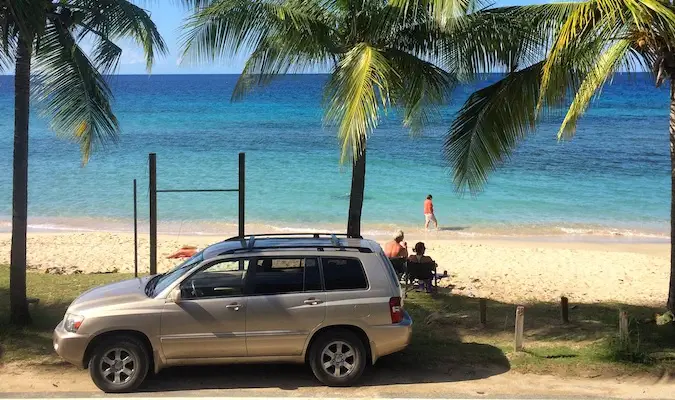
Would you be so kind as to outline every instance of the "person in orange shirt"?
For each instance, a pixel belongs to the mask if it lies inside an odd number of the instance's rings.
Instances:
[[[425,230],[428,230],[430,222],[433,222],[435,226],[435,229],[438,229],[438,223],[435,216],[433,204],[432,200],[432,196],[430,193],[426,198],[424,204],[425,226]]]

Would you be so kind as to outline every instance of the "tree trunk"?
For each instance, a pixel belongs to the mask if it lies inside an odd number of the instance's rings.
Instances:
[[[31,43],[20,36],[17,47],[15,77],[15,119],[14,142],[13,171],[12,233],[10,275],[10,320],[12,324],[23,326],[31,323],[26,294],[26,247],[28,192],[28,147],[30,74],[31,66]]]
[[[670,78],[670,113],[669,136],[670,146],[671,168],[671,216],[670,220],[671,228],[671,252],[670,269],[669,292],[667,306],[668,309],[675,312],[675,226],[675,73]]]
[[[361,218],[364,195],[365,184],[366,164],[366,151],[364,147],[363,151],[353,164],[353,168],[348,218],[347,231],[347,235],[350,237],[361,237]]]

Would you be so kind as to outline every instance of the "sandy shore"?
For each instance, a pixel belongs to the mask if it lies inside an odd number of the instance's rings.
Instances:
[[[442,280],[444,285],[454,285],[453,293],[489,298],[509,302],[542,301],[557,301],[561,295],[568,296],[572,302],[614,301],[635,304],[661,305],[667,297],[669,270],[669,246],[665,244],[573,241],[569,242],[522,239],[517,240],[478,239],[434,240],[432,235],[428,238],[411,236],[406,238],[410,248],[420,239],[426,242],[429,255],[437,261],[440,272],[447,270],[451,278]],[[129,233],[84,232],[80,233],[42,233],[28,234],[28,260],[30,268],[39,272],[76,273],[133,272],[133,235]],[[158,237],[159,272],[165,271],[176,265],[176,260],[167,260],[167,256],[186,244],[204,246],[222,240],[224,237],[202,236],[165,236]],[[149,244],[147,235],[140,235],[139,240],[139,271],[144,274],[148,269]],[[10,234],[0,234],[0,263],[9,262]]]

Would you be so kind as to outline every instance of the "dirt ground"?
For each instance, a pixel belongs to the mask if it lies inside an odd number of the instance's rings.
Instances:
[[[371,368],[365,375],[361,386],[352,388],[329,388],[321,386],[314,380],[309,370],[302,366],[256,366],[171,368],[149,378],[140,390],[146,395],[256,397],[331,397],[335,398],[358,397],[401,398],[480,397],[591,397],[638,399],[672,399],[675,387],[675,376],[609,379],[595,378],[565,378],[549,376],[529,375],[497,370],[456,370],[449,366],[446,373],[393,373],[387,366]],[[102,395],[92,383],[87,372],[67,365],[27,366],[16,363],[11,363],[0,367],[0,397],[24,397],[97,396]]]

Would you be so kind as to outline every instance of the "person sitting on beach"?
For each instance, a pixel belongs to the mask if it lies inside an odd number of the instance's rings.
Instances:
[[[407,262],[420,263],[418,264],[429,263],[436,263],[431,257],[425,255],[426,248],[424,242],[417,242],[414,247],[413,251],[415,252],[415,255],[410,255]],[[432,287],[431,283],[432,279],[425,279],[423,282],[423,288],[425,288],[427,292],[431,292]]]
[[[385,244],[384,250],[385,254],[388,258],[408,258],[407,244],[404,240],[404,235],[403,231],[399,230],[395,235],[393,239]]]

